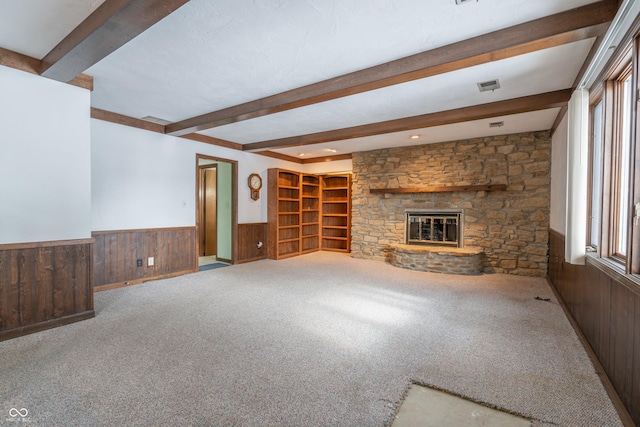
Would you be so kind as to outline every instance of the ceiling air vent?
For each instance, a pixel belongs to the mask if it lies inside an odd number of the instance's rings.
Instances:
[[[500,88],[500,84],[498,79],[493,80],[480,83],[477,83],[480,92],[492,91]]]
[[[498,128],[504,126],[504,121],[499,121],[501,122],[495,122],[489,123],[489,127],[492,128]]]
[[[456,5],[459,5],[472,2],[474,0],[455,0]]]

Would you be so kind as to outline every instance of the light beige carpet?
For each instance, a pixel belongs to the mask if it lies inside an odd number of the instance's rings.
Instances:
[[[280,261],[265,260],[97,293],[95,299],[97,318],[0,343],[0,423],[12,408],[27,409],[33,426],[141,425],[256,426],[381,426],[390,422],[411,380],[533,419],[534,425],[563,426],[620,426],[617,415],[576,336],[544,279],[500,275],[450,276],[399,269],[378,261],[353,259],[343,254],[320,252]],[[551,298],[549,302],[534,299],[538,297]]]

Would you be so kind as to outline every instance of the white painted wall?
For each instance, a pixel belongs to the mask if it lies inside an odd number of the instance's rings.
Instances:
[[[253,154],[146,131],[93,119],[91,124],[92,206],[91,227],[93,231],[195,226],[196,153],[238,161],[238,223],[267,222],[267,169],[276,167],[300,170],[302,165]],[[259,201],[251,200],[247,180],[250,173],[259,173],[264,181]]]
[[[550,228],[553,230],[565,235],[566,219],[567,163],[567,147],[568,125],[566,114],[564,118],[560,123],[552,138],[551,155],[551,181],[550,204]]]
[[[90,104],[90,91],[9,68],[0,66],[0,126],[2,133],[0,144],[0,243],[36,242],[87,238],[91,237]]]
[[[325,162],[311,163],[303,165],[304,167],[302,171],[307,173],[318,174],[338,172],[352,172],[352,160],[341,160],[339,161]]]

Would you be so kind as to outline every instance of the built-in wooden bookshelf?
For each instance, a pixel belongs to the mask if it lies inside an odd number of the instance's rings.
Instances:
[[[269,169],[268,174],[269,185],[268,190],[268,254],[269,258],[278,259],[298,255],[300,251],[301,221],[301,188],[300,173],[275,169]]]
[[[269,169],[268,174],[268,256],[272,259],[279,259],[320,250],[327,250],[349,252],[350,243],[350,175],[339,175],[322,176],[307,174],[281,169]]]
[[[320,181],[319,177],[312,175],[302,175],[302,203],[301,210],[302,219],[301,236],[301,247],[300,252],[305,253],[319,250],[320,246]]]
[[[322,216],[321,249],[324,250],[346,252],[350,252],[350,239],[351,217],[350,206],[351,202],[350,191],[350,175],[326,175],[321,177],[322,197]]]

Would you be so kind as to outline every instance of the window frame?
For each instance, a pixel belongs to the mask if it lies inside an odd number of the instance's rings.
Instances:
[[[638,129],[638,82],[640,75],[638,71],[638,61],[640,49],[639,35],[637,35],[624,47],[616,51],[607,72],[601,76],[599,85],[593,88],[590,99],[589,166],[588,184],[587,247],[595,240],[598,244],[596,248],[598,256],[611,262],[620,270],[627,274],[640,275],[640,261],[636,254],[640,254],[640,228],[633,216],[634,201],[640,201],[640,164],[635,160],[640,158],[640,145],[637,141]],[[601,146],[601,165],[594,165],[593,155],[595,139],[594,130],[594,110],[598,103],[602,103]],[[625,168],[621,163],[624,132],[628,132],[629,152],[626,160],[628,192],[625,196],[620,194],[622,179],[620,172]],[[623,129],[624,117],[624,82],[630,77],[630,92],[628,129]],[[599,204],[598,236],[592,236],[593,218],[591,214],[594,202]],[[600,200],[593,200],[594,176],[600,172],[601,184]],[[626,232],[626,255],[618,251],[619,232],[622,227]],[[627,210],[626,220],[625,224],[620,223],[620,206]]]

